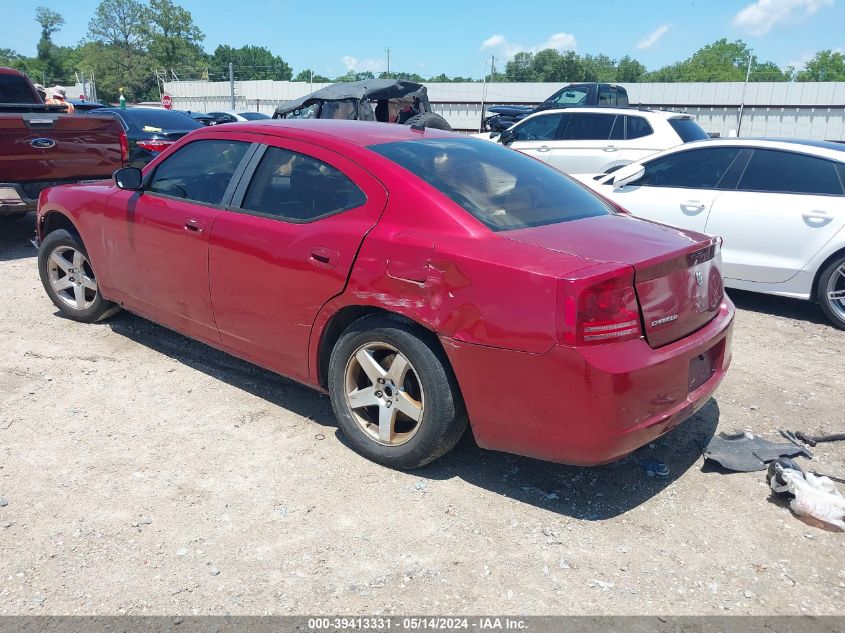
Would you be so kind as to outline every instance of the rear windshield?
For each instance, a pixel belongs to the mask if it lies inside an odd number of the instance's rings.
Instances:
[[[693,141],[704,140],[710,138],[708,134],[691,118],[679,117],[669,119],[669,123],[684,143]]]
[[[35,97],[28,84],[27,80],[17,75],[12,75],[0,74],[0,103],[13,103],[26,104],[41,103]]]
[[[369,146],[371,150],[395,162],[443,193],[492,230],[499,231],[539,226],[612,213],[599,199],[555,169],[521,153],[481,139],[441,139],[402,141]]]
[[[262,120],[271,118],[267,115],[262,113],[254,112],[242,112],[238,114],[244,118],[244,119],[249,120]]]
[[[203,125],[184,113],[152,108],[132,108],[121,112],[121,114],[128,122],[131,125],[142,129],[146,127],[151,128],[159,128],[155,131],[164,130],[189,130],[203,127]]]

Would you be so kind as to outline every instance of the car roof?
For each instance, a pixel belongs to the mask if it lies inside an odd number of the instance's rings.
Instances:
[[[419,140],[425,138],[450,138],[462,135],[426,127],[425,131],[413,129],[409,126],[401,124],[347,120],[297,119],[268,119],[266,120],[241,122],[212,127],[197,131],[197,135],[221,133],[256,133],[274,136],[299,138],[303,140],[331,140],[342,141],[364,147],[389,142]]]
[[[754,147],[797,151],[825,157],[840,161],[845,161],[845,143],[840,143],[807,139],[752,137],[741,137],[737,138],[717,138],[691,142],[674,148],[669,151],[687,149],[701,145],[712,146],[731,146]]]
[[[595,113],[606,114],[627,115],[648,116],[666,119],[679,118],[687,118],[694,119],[693,115],[683,112],[668,110],[659,110],[633,106],[621,107],[595,106],[591,107],[575,106],[545,109],[534,113],[522,120],[523,121],[536,116],[547,115],[551,113]]]

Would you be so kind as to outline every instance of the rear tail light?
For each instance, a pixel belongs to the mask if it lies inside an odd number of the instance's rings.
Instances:
[[[640,310],[634,287],[634,269],[629,267],[608,270],[602,265],[596,274],[583,278],[562,280],[563,322],[563,342],[574,345],[597,344],[635,339],[642,336]]]
[[[128,163],[129,148],[126,133],[122,131],[120,137],[121,162],[125,165]]]
[[[145,140],[140,140],[136,141],[137,146],[149,151],[158,152],[162,151],[174,143],[172,140],[158,139],[149,139]]]

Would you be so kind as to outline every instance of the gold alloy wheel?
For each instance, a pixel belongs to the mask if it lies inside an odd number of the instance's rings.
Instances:
[[[370,342],[359,348],[349,359],[346,366],[344,391],[347,404],[358,426],[370,439],[383,446],[399,446],[410,441],[419,429],[424,412],[425,398],[421,383],[415,369],[407,358],[393,346],[382,342]]]

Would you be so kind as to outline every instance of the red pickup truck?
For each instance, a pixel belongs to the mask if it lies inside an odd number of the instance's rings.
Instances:
[[[114,116],[99,116],[95,114],[67,115],[65,106],[45,105],[27,76],[14,69],[0,68],[0,218],[18,217],[35,208],[40,192],[47,187],[61,184],[109,178],[114,170],[122,167],[126,160],[128,149],[125,133],[119,121]]]

